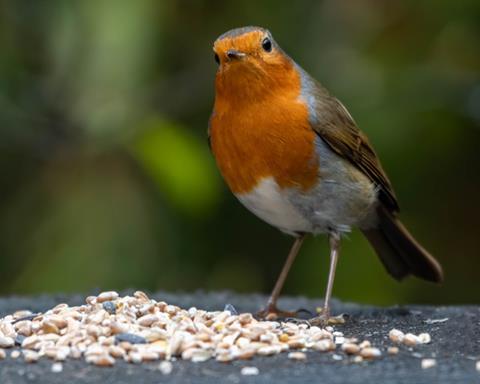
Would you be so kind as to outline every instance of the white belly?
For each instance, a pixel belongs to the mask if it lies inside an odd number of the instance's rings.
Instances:
[[[318,183],[308,191],[303,191],[296,188],[289,188],[281,189],[272,177],[265,178],[248,194],[236,195],[240,202],[261,219],[284,232],[292,234],[300,232],[312,233],[316,234],[329,232],[333,230],[341,233],[350,231],[351,226],[371,227],[376,221],[377,188],[361,171],[355,171],[348,162],[329,149],[320,138],[316,143],[318,155],[320,159],[320,166]]]
[[[291,234],[302,232],[312,232],[312,226],[308,220],[301,214],[289,200],[288,194],[281,190],[273,178],[269,177],[262,180],[255,188],[252,192],[245,194],[237,194],[236,196],[242,204],[257,216],[266,222],[278,228],[282,231]]]

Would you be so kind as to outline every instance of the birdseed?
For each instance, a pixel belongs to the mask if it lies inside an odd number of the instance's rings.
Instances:
[[[342,350],[346,353],[350,355],[354,355],[359,353],[361,349],[357,344],[353,343],[344,343],[342,346]]]
[[[364,358],[365,359],[371,359],[379,357],[383,354],[381,352],[378,348],[371,347],[367,347],[360,350],[360,356]]]
[[[428,369],[433,367],[436,366],[436,361],[435,359],[427,358],[426,359],[422,359],[421,364],[422,369]]]
[[[169,361],[163,361],[159,364],[158,368],[163,375],[168,375],[172,373],[173,367],[172,363]]]
[[[0,319],[0,359],[7,357],[4,349],[16,348],[10,354],[11,359],[22,356],[26,362],[33,363],[42,358],[48,358],[56,362],[52,366],[52,372],[60,372],[63,368],[61,362],[67,359],[83,359],[87,362],[102,367],[112,367],[118,359],[134,364],[162,360],[158,368],[164,375],[172,371],[170,360],[178,358],[198,363],[213,359],[222,362],[250,359],[256,355],[269,356],[287,352],[290,359],[306,360],[306,349],[321,352],[341,352],[331,355],[334,360],[342,360],[345,354],[356,355],[358,361],[380,357],[380,350],[371,346],[370,342],[366,340],[358,344],[358,340],[346,337],[331,326],[323,328],[303,323],[256,320],[251,313],[238,314],[233,306],[227,305],[223,311],[207,311],[195,308],[184,309],[164,302],[150,299],[145,293],[138,291],[131,296],[120,296],[117,292],[110,291],[87,297],[84,305],[72,306],[62,303],[43,313],[34,314],[29,311],[19,311]],[[256,367],[244,367],[241,374],[252,374]],[[429,337],[420,335],[421,342],[430,342]]]
[[[404,338],[403,341],[404,344],[408,346],[414,346],[421,343],[419,337],[411,333],[407,333]]]
[[[25,362],[30,363],[34,363],[38,361],[40,357],[38,352],[31,350],[26,349],[28,350],[23,350],[23,354]]]
[[[256,367],[250,366],[246,366],[241,369],[241,375],[247,376],[251,376],[258,375],[259,373],[259,369]]]
[[[354,355],[353,362],[356,363],[360,363],[364,361],[362,360],[364,360],[362,356],[358,355],[356,355],[355,357]]]
[[[51,372],[54,373],[59,373],[63,371],[63,364],[61,363],[53,363],[51,367]]]
[[[115,314],[116,310],[116,308],[115,304],[111,301],[105,301],[107,302],[103,302],[102,306],[104,307],[102,308],[110,314]]]
[[[418,338],[421,344],[427,344],[431,342],[431,338],[430,334],[426,333],[422,333],[418,335]]]
[[[305,353],[301,352],[290,352],[288,355],[288,357],[289,359],[303,361],[307,359],[307,355]]]
[[[15,345],[15,341],[13,338],[9,337],[0,337],[0,348],[9,348]]]
[[[388,354],[393,355],[395,355],[399,353],[399,348],[397,347],[389,347],[387,350]]]
[[[390,329],[389,336],[390,340],[395,343],[402,343],[404,339],[405,336],[403,332],[397,329],[392,329],[391,331]]]
[[[410,333],[405,334],[400,330],[396,329],[392,329],[389,333],[389,337],[391,341],[397,344],[404,344],[411,347],[420,344],[427,344],[431,342],[431,338],[430,334],[426,333],[422,333],[417,335]]]

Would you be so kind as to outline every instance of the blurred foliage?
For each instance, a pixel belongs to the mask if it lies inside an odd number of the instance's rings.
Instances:
[[[219,184],[214,168],[214,161],[210,155],[207,146],[202,144],[183,127],[156,119],[145,124],[145,131],[135,144],[134,152],[149,175],[158,185],[160,190],[166,194],[171,202],[184,211],[183,214],[206,214],[213,209],[220,192]]]
[[[247,212],[225,188],[207,148],[206,129],[214,95],[213,83],[216,67],[211,49],[215,37],[231,28],[250,24],[268,27],[285,50],[344,102],[361,127],[371,138],[395,187],[402,207],[402,219],[417,237],[443,263],[447,278],[442,288],[410,279],[399,285],[386,274],[366,241],[355,231],[344,242],[334,293],[340,299],[385,304],[412,302],[451,303],[477,302],[480,277],[479,236],[480,196],[480,3],[476,1],[415,1],[343,0],[261,1],[151,0],[47,1],[2,0],[0,10],[0,292],[86,291],[95,287],[189,290],[198,288],[269,292],[292,241]],[[287,282],[285,293],[323,296],[328,264],[328,248],[323,236],[308,240]]]

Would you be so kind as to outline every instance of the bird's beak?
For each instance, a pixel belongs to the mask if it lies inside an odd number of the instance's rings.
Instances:
[[[226,53],[227,58],[230,60],[234,60],[243,58],[246,54],[237,50],[233,49],[229,49]]]

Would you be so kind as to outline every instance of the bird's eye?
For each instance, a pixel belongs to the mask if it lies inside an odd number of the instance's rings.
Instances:
[[[214,58],[216,63],[219,64],[220,64],[220,60],[218,54],[215,53]]]
[[[262,42],[262,48],[267,52],[271,52],[272,48],[272,44],[271,40],[267,37],[265,37]]]

